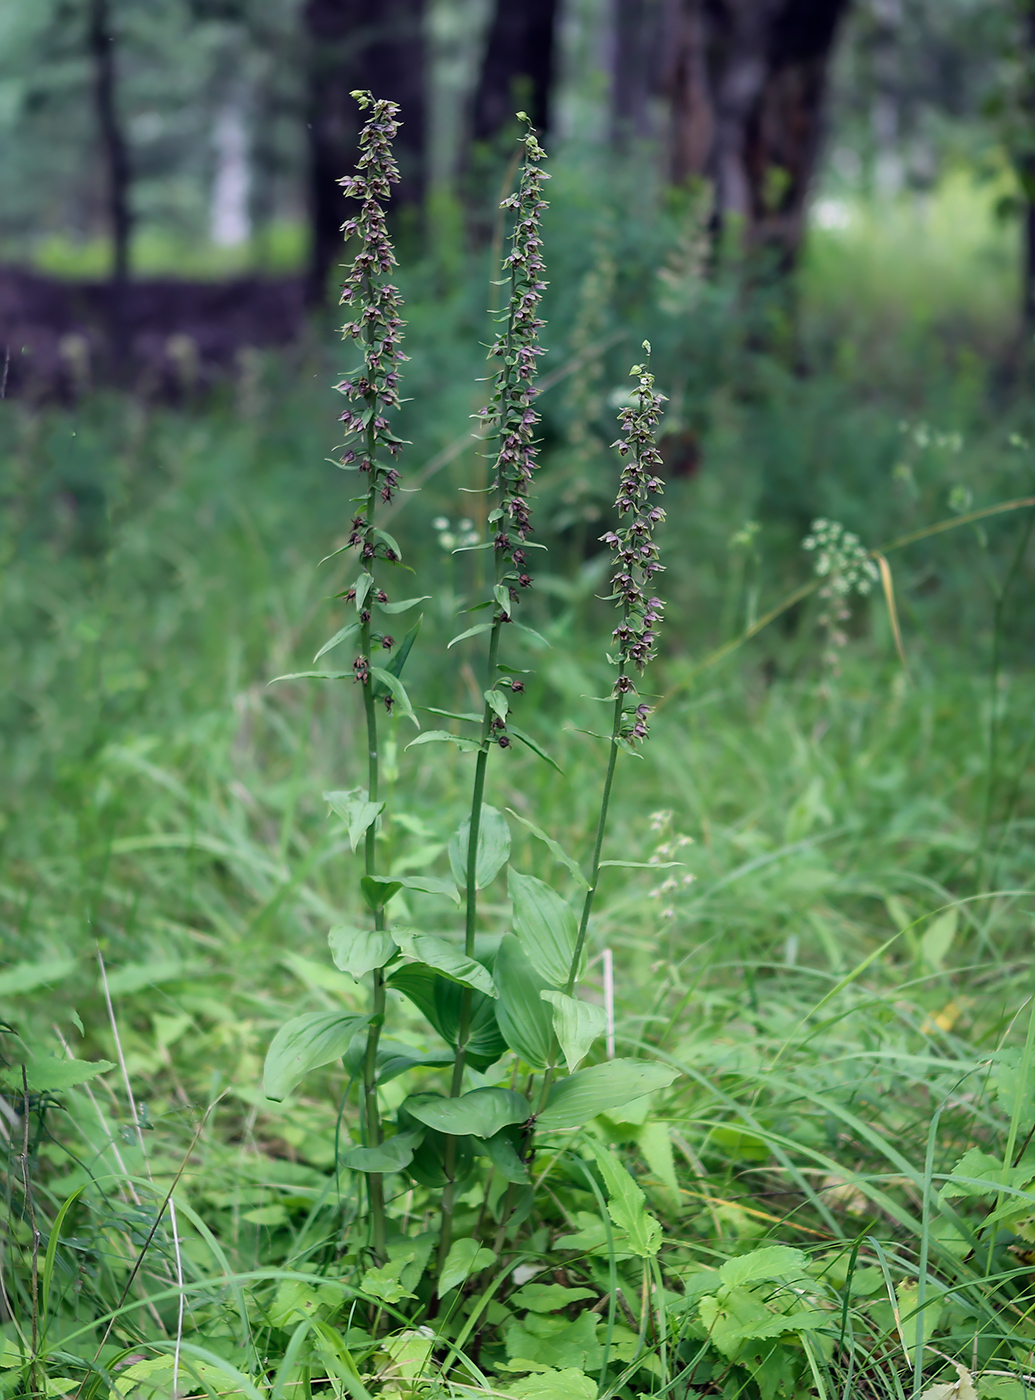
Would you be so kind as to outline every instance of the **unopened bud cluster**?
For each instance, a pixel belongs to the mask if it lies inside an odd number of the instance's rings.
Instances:
[[[391,503],[400,477],[392,463],[402,442],[392,433],[388,415],[399,408],[399,364],[407,358],[400,349],[405,323],[399,315],[402,304],[397,288],[387,279],[397,261],[388,232],[384,207],[399,176],[391,145],[399,129],[398,105],[361,91],[352,94],[366,117],[359,139],[361,153],[354,174],[339,180],[346,195],[359,202],[359,211],[342,225],[346,239],[358,238],[361,242],[343,286],[340,304],[349,307],[353,319],[342,325],[342,338],[362,344],[363,365],[335,386],[350,402],[339,418],[347,434],[339,465],[366,477],[365,494],[357,498],[346,546],[356,550],[368,575],[377,559],[394,564],[400,561],[391,541],[374,527],[376,503]],[[388,603],[388,594],[368,584],[350,588],[344,598],[357,606],[366,646],[377,644],[384,650],[395,646],[392,636],[369,633],[371,602]],[[353,663],[354,677],[363,684],[369,683],[369,658],[361,653]]]
[[[538,165],[545,155],[532,130],[524,137],[525,155],[519,189],[500,206],[515,213],[515,222],[511,237],[511,249],[503,264],[511,277],[511,294],[503,328],[492,346],[491,355],[502,361],[496,374],[492,398],[481,415],[494,429],[498,440],[494,484],[498,503],[488,516],[497,560],[497,579],[508,591],[512,603],[531,582],[524,544],[530,529],[529,489],[538,454],[533,435],[540,418],[534,408],[536,361],[543,352],[537,340],[544,321],[537,316],[544,289],[541,220],[548,203],[542,198],[542,186],[549,177]],[[505,620],[510,614],[504,609],[499,615]]]
[[[624,461],[616,505],[621,521],[620,528],[600,537],[613,551],[615,570],[611,580],[614,600],[623,608],[622,620],[612,633],[619,673],[614,694],[636,696],[635,684],[628,672],[630,666],[641,674],[656,653],[657,635],[665,604],[653,594],[654,576],[663,570],[653,532],[666,516],[656,499],[664,490],[659,472],[662,462],[654,440],[664,398],[654,390],[654,377],[646,366],[636,365],[630,373],[639,378],[633,405],[619,413],[622,435],[614,444]],[[641,740],[647,736],[650,707],[642,703],[627,712],[622,737]]]

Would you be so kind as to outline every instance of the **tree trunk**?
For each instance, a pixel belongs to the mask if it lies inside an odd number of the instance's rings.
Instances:
[[[360,126],[358,108],[350,93],[359,87],[400,104],[402,125],[395,147],[401,178],[393,193],[393,209],[410,210],[410,219],[418,218],[424,199],[426,177],[427,69],[423,0],[307,0],[303,15],[309,43],[308,115],[311,247],[306,291],[311,305],[324,304],[331,267],[341,258],[341,226],[347,214],[338,180],[353,170],[357,157],[357,139]]]
[[[474,143],[489,145],[510,126],[518,109],[526,111],[541,140],[549,132],[555,57],[555,35],[559,0],[495,0],[487,45],[472,106],[471,138]]]
[[[1023,151],[1017,163],[1024,203],[1023,216],[1023,314],[1024,344],[1030,346],[1035,328],[1035,133],[1035,47],[1035,0],[1027,0],[1023,17],[1023,39],[1026,49],[1025,87],[1021,95],[1021,106],[1026,118],[1027,149]]]
[[[128,150],[117,111],[114,39],[111,28],[108,0],[90,0],[87,40],[92,65],[95,114],[105,167],[105,200],[112,243],[112,282],[120,289],[127,281],[129,273],[130,241],[133,221],[129,202],[130,170]]]
[[[658,94],[658,75],[661,63],[663,0],[613,0],[611,38],[611,101],[610,118],[612,144],[618,149],[626,148],[631,142],[648,140],[654,133],[653,107]]]
[[[697,175],[713,181],[717,229],[740,223],[747,252],[766,255],[778,272],[788,272],[796,261],[803,235],[808,191],[819,151],[828,70],[837,28],[851,0],[670,0],[665,85],[670,99],[670,174],[677,184]]]

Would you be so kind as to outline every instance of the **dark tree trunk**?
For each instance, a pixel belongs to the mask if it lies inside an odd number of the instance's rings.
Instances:
[[[105,203],[112,243],[112,280],[118,287],[124,285],[129,275],[130,243],[133,222],[129,199],[131,176],[128,149],[117,111],[114,38],[111,28],[108,0],[90,0],[87,40],[92,65],[95,114],[105,168]]]
[[[356,161],[359,113],[351,91],[361,88],[400,104],[402,125],[395,147],[401,178],[393,193],[393,208],[419,216],[424,200],[426,173],[427,71],[423,0],[307,0],[303,13],[309,45],[308,124],[310,160],[310,209],[311,245],[307,283],[309,304],[319,305],[325,302],[330,271],[342,252],[341,226],[347,214],[338,180],[352,171]]]
[[[510,126],[518,109],[525,110],[541,139],[549,132],[555,57],[555,32],[559,5],[558,0],[495,0],[487,45],[472,106],[470,131],[472,142],[491,145],[496,137]]]
[[[1035,154],[1029,149],[1019,158],[1018,165],[1024,203],[1023,222],[1023,323],[1025,334],[1024,343],[1030,346],[1032,334],[1035,330]],[[1023,20],[1023,37],[1027,50],[1026,87],[1022,94],[1021,103],[1026,119],[1026,133],[1028,141],[1032,142],[1035,129],[1035,78],[1031,69],[1035,61],[1035,0],[1028,0]]]
[[[671,0],[665,47],[668,62],[663,82],[670,99],[670,174],[677,183],[697,175],[709,178],[714,184],[717,226],[720,230],[734,220],[741,224],[747,250],[765,254],[781,273],[793,267],[801,245],[808,192],[819,150],[828,71],[838,25],[851,0]]]
[[[661,67],[663,0],[612,0],[611,101],[611,136],[613,145],[619,149],[627,147],[631,142],[649,139],[654,133],[653,106],[658,94],[658,74]]]

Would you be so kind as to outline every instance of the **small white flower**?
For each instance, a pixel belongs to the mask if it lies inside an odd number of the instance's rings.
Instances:
[[[432,525],[435,530],[439,532],[448,530],[450,526],[449,520],[443,516],[438,516],[432,521]]]

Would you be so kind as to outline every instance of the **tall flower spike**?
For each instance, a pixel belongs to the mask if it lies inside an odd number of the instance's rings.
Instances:
[[[612,697],[626,696],[620,736],[627,740],[643,740],[648,734],[649,705],[635,702],[637,693],[630,669],[641,674],[655,655],[658,632],[664,609],[663,601],[653,594],[655,575],[663,571],[653,529],[665,519],[665,512],[656,499],[664,491],[659,472],[663,462],[654,440],[664,398],[656,392],[649,364],[632,366],[631,375],[639,378],[633,403],[619,414],[622,435],[613,445],[625,459],[615,506],[621,519],[620,528],[600,537],[613,551],[612,597],[622,609],[621,621],[611,634],[616,654],[610,658],[620,668]],[[649,342],[643,342],[649,358]]]
[[[532,528],[528,497],[538,451],[533,437],[540,417],[534,408],[536,361],[544,352],[537,341],[545,322],[537,315],[544,290],[541,221],[548,204],[542,197],[542,186],[549,177],[538,164],[546,156],[531,128],[524,138],[525,156],[519,188],[500,206],[515,213],[510,250],[503,264],[510,274],[511,292],[503,326],[489,353],[500,360],[491,400],[481,415],[497,439],[493,486],[498,503],[488,516],[496,555],[497,596],[503,620],[509,620],[510,604],[518,600],[519,590],[532,584],[524,544]]]
[[[364,365],[335,386],[351,403],[339,416],[348,437],[339,461],[342,467],[370,476],[365,497],[358,501],[349,540],[367,566],[377,557],[398,563],[395,547],[376,533],[372,519],[377,501],[390,503],[399,482],[399,472],[384,458],[394,459],[402,442],[390,430],[388,414],[398,408],[399,365],[408,358],[400,349],[405,324],[399,315],[402,304],[397,288],[386,278],[397,262],[387,229],[384,206],[399,175],[391,144],[399,128],[397,103],[374,99],[367,91],[351,94],[367,116],[359,140],[361,151],[355,174],[340,179],[345,194],[360,202],[359,212],[344,223],[342,230],[347,240],[356,236],[362,241],[343,286],[340,304],[350,307],[354,319],[342,325],[342,338],[363,344]]]

